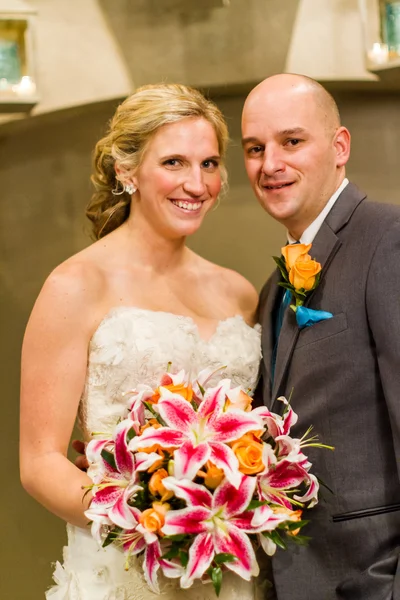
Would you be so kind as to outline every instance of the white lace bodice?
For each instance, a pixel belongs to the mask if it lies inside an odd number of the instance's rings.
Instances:
[[[100,323],[90,342],[87,380],[80,407],[79,422],[86,440],[96,431],[110,431],[124,412],[127,401],[123,394],[140,383],[156,386],[162,373],[166,371],[168,362],[172,363],[171,372],[177,372],[182,369],[194,375],[206,367],[217,369],[222,366],[226,367],[213,377],[215,383],[222,378],[230,378],[235,385],[240,385],[246,390],[255,388],[261,354],[260,347],[260,326],[249,327],[240,315],[220,321],[214,334],[206,341],[201,337],[196,323],[190,317],[129,307],[119,307],[111,310]]]
[[[196,324],[190,317],[130,307],[119,307],[111,310],[103,319],[92,338],[89,347],[87,379],[79,410],[79,421],[84,437],[87,441],[93,432],[110,432],[125,411],[127,402],[125,393],[140,383],[156,386],[169,361],[173,364],[170,371],[175,372],[184,369],[194,375],[204,368],[227,367],[215,375],[209,385],[216,384],[220,378],[230,378],[235,384],[251,390],[255,387],[261,354],[259,326],[249,327],[240,315],[220,321],[215,332],[208,340],[202,339]],[[140,566],[136,565],[125,573],[123,566],[123,556],[119,549],[111,545],[104,549],[97,546],[89,531],[68,525],[68,544],[64,549],[64,564],[57,563],[54,575],[56,585],[47,592],[46,598],[53,600],[156,600],[157,596],[150,592],[144,580]],[[220,600],[265,600],[263,576],[256,582],[246,582],[230,572],[225,576]],[[161,587],[163,600],[217,600],[212,585],[197,582],[188,590],[180,590],[176,580],[164,580]]]

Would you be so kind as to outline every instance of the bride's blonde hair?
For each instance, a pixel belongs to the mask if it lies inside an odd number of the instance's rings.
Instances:
[[[125,191],[120,195],[113,194],[112,190],[123,189],[115,170],[116,165],[126,170],[134,170],[139,167],[148,144],[152,137],[162,126],[174,123],[186,118],[200,117],[208,121],[213,127],[217,138],[221,160],[221,174],[223,186],[228,182],[224,161],[228,139],[227,125],[221,112],[213,102],[205,98],[198,90],[179,84],[144,85],[119,105],[110,123],[108,133],[96,144],[93,160],[95,169],[91,178],[95,187],[95,191],[87,207],[86,214],[91,221],[94,238],[99,239],[120,226],[129,216],[131,197]]]

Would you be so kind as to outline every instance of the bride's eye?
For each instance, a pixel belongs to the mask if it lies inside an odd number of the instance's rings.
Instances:
[[[204,161],[203,160],[202,166],[207,170],[214,170],[218,168],[219,167],[219,163],[217,160],[213,159],[208,159]]]
[[[177,167],[181,165],[181,161],[179,159],[175,158],[172,158],[165,160],[162,164],[165,166],[173,167]]]

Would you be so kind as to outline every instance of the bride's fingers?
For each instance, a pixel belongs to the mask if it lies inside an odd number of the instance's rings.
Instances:
[[[73,440],[71,444],[72,448],[80,455],[75,458],[74,463],[76,467],[83,471],[87,470],[89,466],[85,453],[85,443],[80,440]]]
[[[86,456],[77,456],[74,463],[76,467],[83,471],[85,471],[88,469],[89,465],[88,460],[87,462]]]
[[[85,453],[85,443],[80,440],[72,440],[71,447],[78,453],[84,455]]]

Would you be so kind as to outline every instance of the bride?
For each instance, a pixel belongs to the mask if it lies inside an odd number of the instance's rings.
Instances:
[[[260,331],[254,320],[258,294],[249,282],[237,273],[208,262],[186,247],[185,238],[198,230],[206,214],[213,208],[226,178],[224,159],[228,136],[225,122],[218,108],[195,90],[181,85],[144,86],[119,106],[106,135],[95,148],[93,180],[96,190],[87,211],[97,241],[56,268],[45,283],[32,312],[23,343],[21,409],[21,479],[26,490],[47,509],[67,522],[68,539],[63,564],[57,563],[54,578],[56,584],[46,594],[47,600],[147,600],[156,596],[146,587],[139,563],[125,572],[122,552],[115,546],[100,548],[92,538],[85,513],[91,502],[90,493],[83,498],[83,490],[92,480],[67,459],[67,450],[76,415],[86,442],[94,431],[110,431],[125,411],[124,392],[144,382],[154,386],[170,361],[174,370],[195,371],[227,365],[223,375],[246,388],[255,388],[260,354]],[[212,585],[196,582],[190,590],[179,590],[175,580],[164,580],[160,596],[169,600],[202,600],[215,597]],[[260,589],[261,581],[245,582],[231,572],[224,580],[220,599],[253,600]]]

